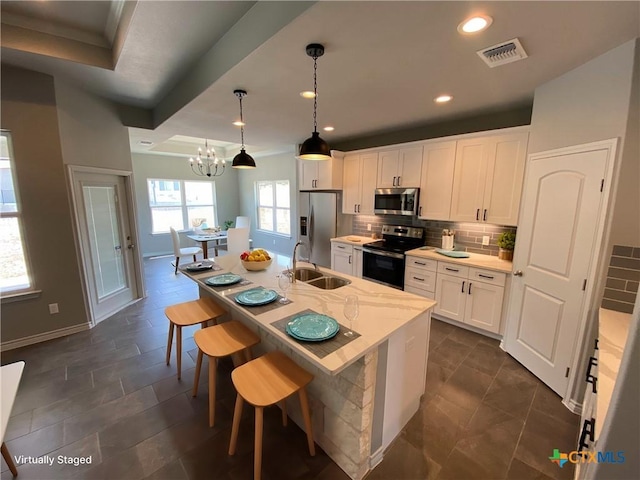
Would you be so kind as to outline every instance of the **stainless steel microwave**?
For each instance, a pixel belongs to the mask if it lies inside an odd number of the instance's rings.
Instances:
[[[388,214],[399,215],[416,216],[418,209],[418,201],[419,189],[415,188],[393,188],[389,189],[376,189],[374,200],[374,213],[379,214]]]

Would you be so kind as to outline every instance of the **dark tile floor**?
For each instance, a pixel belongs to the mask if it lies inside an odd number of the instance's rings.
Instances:
[[[198,398],[190,397],[197,351],[192,337],[194,328],[184,330],[183,381],[176,381],[174,360],[169,368],[164,362],[168,324],[163,312],[165,306],[197,298],[197,286],[182,275],[173,275],[169,257],[144,261],[148,297],[88,331],[1,354],[2,364],[24,359],[27,364],[5,439],[11,455],[92,456],[91,465],[19,465],[19,479],[197,479],[236,480],[252,478],[253,410],[245,408],[236,456],[227,456],[234,399],[230,362],[221,362],[218,378],[216,427],[207,428],[207,369],[203,367]],[[438,321],[432,323],[426,393],[420,409],[393,444],[381,464],[368,475],[369,480],[478,479],[571,479],[574,471],[567,465],[561,469],[547,459],[555,447],[563,451],[574,450],[578,429],[578,418],[561,405],[560,398],[499,348],[496,341]],[[320,448],[314,458],[308,456],[304,434],[292,421],[285,429],[280,422],[279,409],[266,409],[262,476],[266,480],[306,479],[337,480],[348,478]],[[12,478],[3,460],[1,478]]]

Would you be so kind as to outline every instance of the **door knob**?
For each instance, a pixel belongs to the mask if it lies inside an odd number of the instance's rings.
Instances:
[[[523,276],[523,272],[521,270],[517,270],[513,272],[513,275],[516,276],[520,277]]]
[[[129,244],[127,248],[130,249],[134,249],[135,247],[135,245],[133,244]]]

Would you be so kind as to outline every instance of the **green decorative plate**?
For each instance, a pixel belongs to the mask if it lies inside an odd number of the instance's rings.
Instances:
[[[269,304],[278,298],[278,293],[273,290],[269,290],[262,288],[256,288],[254,289],[246,290],[236,295],[235,300],[239,304],[247,306],[257,306]]]
[[[204,281],[207,285],[216,286],[223,286],[236,284],[242,280],[242,277],[235,274],[227,273],[228,274],[223,274],[208,278]]]
[[[336,320],[325,315],[314,313],[307,313],[296,316],[287,323],[286,330],[293,337],[301,340],[312,341],[320,341],[331,338],[337,334],[339,330],[339,326]]]

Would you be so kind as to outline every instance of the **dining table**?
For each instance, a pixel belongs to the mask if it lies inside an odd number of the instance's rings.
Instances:
[[[188,234],[187,237],[188,238],[195,241],[200,243],[203,251],[203,258],[208,260],[208,242],[215,241],[214,251],[214,255],[217,256],[218,254],[218,247],[220,244],[220,240],[227,240],[227,231],[219,231],[221,232],[205,233],[200,233]]]

